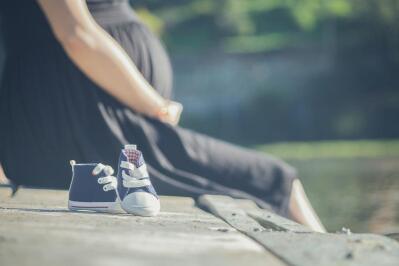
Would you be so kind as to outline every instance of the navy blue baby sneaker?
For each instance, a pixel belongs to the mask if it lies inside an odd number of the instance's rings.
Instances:
[[[69,197],[68,208],[71,210],[84,210],[106,212],[117,212],[120,210],[119,205],[116,188],[117,188],[117,182],[116,177],[112,176],[114,170],[109,166],[98,163],[76,164],[75,161],[71,161],[72,171],[72,179],[69,191]]]
[[[120,154],[117,177],[117,189],[122,209],[129,213],[142,216],[154,216],[158,214],[160,210],[160,200],[151,182],[143,156],[141,152],[137,149],[136,145],[125,145]]]
[[[128,213],[141,216],[156,216],[160,210],[160,200],[151,182],[142,153],[137,149],[136,145],[125,145],[120,154],[119,160],[117,177],[112,176],[114,172],[112,167],[99,163],[76,164],[75,161],[71,161],[72,171],[73,174],[69,192],[69,199],[68,206],[70,210],[85,210],[107,212],[118,212],[122,209]]]

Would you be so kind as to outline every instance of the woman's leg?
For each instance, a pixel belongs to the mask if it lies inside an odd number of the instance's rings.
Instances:
[[[292,219],[300,223],[309,227],[313,230],[319,232],[325,233],[326,230],[313,208],[310,202],[307,197],[302,184],[299,179],[293,181],[290,200],[289,207],[289,211]]]
[[[145,118],[128,111],[126,115],[124,130],[129,141],[138,143],[146,158],[147,163],[154,170],[152,176],[154,183],[165,183],[166,187],[171,188],[164,192],[159,185],[160,193],[176,192],[172,187],[179,185],[179,189],[184,188],[187,193],[194,197],[200,194],[223,194],[241,198],[247,198],[255,201],[260,206],[270,205],[280,215],[289,217],[318,231],[323,231],[323,227],[319,221],[309,202],[297,177],[296,170],[284,162],[273,157],[234,145],[188,130],[178,127],[173,127],[152,119]]]

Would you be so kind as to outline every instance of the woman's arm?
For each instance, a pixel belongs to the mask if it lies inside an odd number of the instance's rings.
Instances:
[[[68,55],[77,66],[94,82],[110,94],[129,107],[137,111],[173,124],[177,124],[179,118],[180,112],[174,116],[166,111],[173,105],[172,109],[176,109],[176,103],[171,103],[159,95],[143,77],[130,58],[119,44],[95,22],[88,10],[85,0],[38,0],[39,5],[44,12],[56,37]]]

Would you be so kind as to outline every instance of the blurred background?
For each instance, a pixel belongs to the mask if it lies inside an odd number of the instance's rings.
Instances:
[[[297,168],[311,200],[329,231],[335,231],[347,226],[355,232],[368,232],[385,233],[399,230],[399,1],[395,0],[170,0],[135,0],[130,2],[139,15],[163,40],[172,60],[174,71],[175,98],[185,106],[181,125],[237,144],[273,154],[286,160]]]
[[[277,155],[297,167],[311,199],[328,229],[333,231],[348,227],[357,232],[387,232],[399,229],[399,140],[399,56],[399,1],[395,0],[216,0],[133,0],[132,5],[149,26],[160,35],[170,53],[175,73],[175,98],[183,103],[185,108],[182,118],[182,125],[216,137]]]

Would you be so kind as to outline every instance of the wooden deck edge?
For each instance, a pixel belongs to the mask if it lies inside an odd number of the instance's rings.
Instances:
[[[399,265],[399,244],[394,240],[383,236],[370,234],[323,234],[314,232],[303,226],[265,210],[257,208],[257,206],[245,201],[235,200],[230,197],[215,195],[203,195],[197,200],[198,205],[226,222],[239,231],[256,241],[285,263],[289,265],[306,266],[310,265],[327,266],[333,265],[364,266],[378,265],[385,266],[395,266]]]
[[[262,231],[260,230],[302,233],[311,233],[313,231],[307,227],[268,211],[260,208],[253,202],[249,200],[232,199],[232,197],[216,195],[203,195],[198,200],[199,205],[204,208],[209,209],[209,211],[223,219],[225,219],[242,227],[242,223],[246,224],[245,229],[251,229],[255,231]]]
[[[259,231],[264,230],[264,227],[255,220],[249,217],[246,212],[241,209],[237,207],[233,199],[227,196],[211,195],[202,195],[197,201],[199,206],[207,210],[216,216],[220,218],[238,230],[242,232],[247,232],[252,231],[256,232]]]
[[[255,220],[265,228],[270,229],[276,231],[280,231],[302,233],[310,233],[315,232],[309,228],[305,226],[283,217],[276,214],[271,211],[266,209],[262,209],[256,205],[253,201],[249,200],[239,199],[235,199],[236,206],[244,210],[247,214],[249,216]]]

